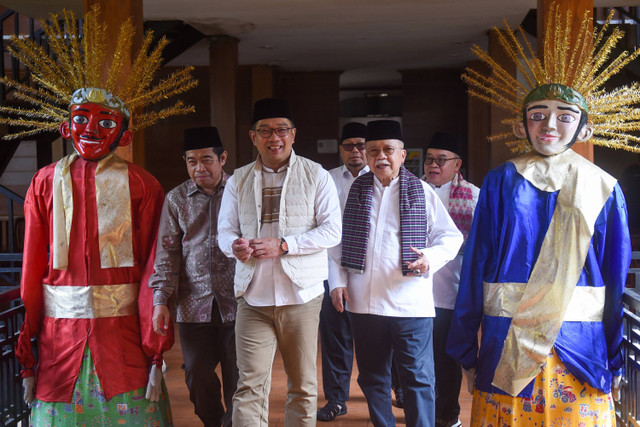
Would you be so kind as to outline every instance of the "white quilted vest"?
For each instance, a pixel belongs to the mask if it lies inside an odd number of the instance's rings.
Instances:
[[[321,165],[297,155],[292,151],[281,194],[278,230],[278,237],[284,237],[303,233],[316,227],[315,212],[315,199],[318,176],[322,169]],[[235,170],[234,176],[238,197],[238,212],[242,237],[250,239],[260,237],[262,201],[262,165],[258,157],[257,161]],[[299,287],[307,288],[328,278],[328,266],[326,249],[312,254],[302,255],[281,255],[279,259],[286,275]],[[236,297],[243,296],[255,272],[255,259],[251,258],[246,263],[236,261],[234,288]]]

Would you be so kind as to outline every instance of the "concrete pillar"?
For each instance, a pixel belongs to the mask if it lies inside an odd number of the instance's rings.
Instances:
[[[491,145],[487,139],[487,135],[491,134],[490,125],[491,120],[490,111],[490,104],[471,96],[467,96],[468,145],[467,166],[468,173],[466,179],[479,187],[487,173],[490,171],[493,166],[490,161],[491,151]],[[489,74],[489,67],[477,59],[467,65],[480,73]]]
[[[512,75],[515,76],[517,71],[516,66],[499,42],[499,34],[496,30],[491,30],[489,36],[489,53],[493,59]],[[506,132],[511,133],[511,129],[507,127],[501,122],[505,119],[512,117],[511,113],[493,104],[489,104],[490,114],[490,135],[495,135]],[[491,168],[497,167],[508,160],[517,156],[514,152],[501,141],[497,143],[489,143],[490,149],[490,158]],[[497,31],[507,31],[503,29]]]
[[[238,150],[238,130],[236,117],[238,70],[238,40],[232,37],[224,36],[211,38],[209,59],[211,124],[217,127],[223,143],[228,153],[228,157],[226,170],[230,172],[237,166]]]

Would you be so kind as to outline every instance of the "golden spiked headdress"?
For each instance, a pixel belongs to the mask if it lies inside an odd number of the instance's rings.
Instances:
[[[164,37],[152,49],[153,33],[148,31],[130,68],[125,66],[130,60],[130,50],[135,32],[130,19],[122,23],[113,58],[107,58],[107,44],[106,27],[101,21],[99,8],[95,5],[84,17],[81,35],[74,12],[64,10],[58,14],[52,14],[49,22],[42,20],[41,25],[50,47],[50,54],[31,39],[24,39],[14,36],[9,50],[12,56],[19,60],[29,68],[36,87],[30,87],[5,77],[0,78],[1,83],[14,89],[14,98],[30,103],[34,108],[27,109],[4,106],[0,108],[0,123],[18,127],[20,131],[6,135],[3,139],[15,139],[46,131],[56,131],[62,121],[68,120],[70,105],[88,102],[97,103],[118,111],[130,120],[129,130],[135,131],[154,124],[157,120],[194,111],[194,107],[185,105],[179,100],[169,107],[157,110],[145,108],[196,87],[198,82],[191,74],[193,67],[180,69],[158,83],[154,83],[154,77],[161,65],[161,53],[168,42]],[[104,64],[111,60],[108,72],[103,72]]]
[[[544,44],[544,62],[537,58],[522,29],[512,30],[505,21],[506,31],[499,31],[495,28],[500,44],[523,77],[524,83],[508,72],[485,51],[476,45],[472,49],[479,59],[491,68],[491,76],[486,76],[469,67],[462,76],[471,95],[507,110],[515,115],[504,120],[503,124],[511,125],[522,118],[522,108],[529,102],[542,99],[557,99],[576,105],[589,114],[589,120],[594,132],[590,142],[596,145],[612,148],[640,152],[640,138],[630,133],[640,130],[640,109],[632,107],[640,102],[640,86],[636,83],[609,91],[603,88],[605,82],[638,56],[640,51],[636,50],[632,53],[625,51],[612,60],[608,61],[613,49],[624,35],[623,31],[616,27],[611,28],[611,33],[607,36],[613,10],[599,31],[591,32],[588,11],[582,18],[579,32],[575,38],[571,38],[572,19],[571,12],[562,13],[556,3],[548,14]],[[526,152],[531,146],[525,139],[516,139],[510,131],[489,136],[491,142],[503,140],[513,151]],[[524,41],[520,43],[518,33]]]

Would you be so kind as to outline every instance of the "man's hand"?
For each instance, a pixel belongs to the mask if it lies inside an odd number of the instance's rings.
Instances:
[[[281,239],[274,237],[267,237],[263,238],[251,239],[249,243],[253,251],[252,256],[257,259],[261,259],[272,258],[276,257],[282,254],[281,243]]]
[[[621,397],[620,388],[622,376],[618,375],[619,376],[614,376],[612,380],[612,396],[615,401],[619,401]]]
[[[161,304],[154,306],[152,321],[154,331],[159,335],[164,336],[166,335],[166,331],[169,327],[170,317],[170,312],[167,305]]]
[[[349,298],[348,294],[347,287],[339,287],[332,290],[330,294],[332,302],[336,310],[341,313],[344,312],[344,301],[349,302]]]
[[[247,261],[250,257],[252,255],[253,249],[250,245],[250,241],[245,238],[237,238],[232,244],[232,250],[235,257],[243,263]]]
[[[411,270],[411,275],[416,276],[421,276],[425,274],[429,269],[429,263],[425,255],[419,250],[411,246],[410,247],[411,250],[419,256],[414,262],[407,263],[407,267]]]
[[[475,368],[470,368],[469,370],[463,369],[463,372],[465,376],[469,393],[473,395],[475,386],[476,370]]]
[[[150,371],[148,384],[146,390],[145,398],[150,401],[155,402],[159,401],[162,390],[162,373],[161,368],[157,368],[155,364],[153,364]]]
[[[31,376],[32,377],[27,377],[22,380],[22,384],[24,389],[23,398],[25,402],[29,405],[33,404],[34,399],[35,377]]]

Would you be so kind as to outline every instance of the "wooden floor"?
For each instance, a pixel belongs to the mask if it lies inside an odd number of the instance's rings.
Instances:
[[[175,427],[194,427],[203,425],[194,413],[192,404],[189,399],[188,392],[184,380],[184,373],[182,369],[182,356],[177,329],[176,330],[176,343],[172,349],[164,355],[169,368],[165,374],[165,378],[170,397]],[[354,361],[354,370],[351,382],[351,400],[347,402],[348,410],[347,414],[336,418],[333,422],[318,422],[318,426],[336,427],[359,426],[371,426],[369,419],[366,401],[356,381],[357,375],[357,368]],[[270,404],[269,426],[284,426],[284,405],[286,398],[286,378],[279,353],[275,357]],[[462,390],[460,394],[460,403],[462,408],[460,417],[463,426],[468,426],[469,422],[471,403],[471,396],[467,391],[466,385],[463,380]],[[326,403],[322,391],[320,356],[318,354],[318,385],[319,391],[318,406],[322,407]],[[399,426],[405,425],[404,415],[402,410],[393,406],[393,411]]]

